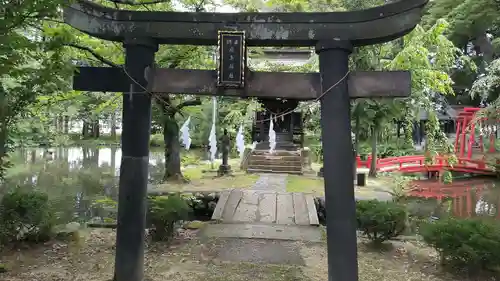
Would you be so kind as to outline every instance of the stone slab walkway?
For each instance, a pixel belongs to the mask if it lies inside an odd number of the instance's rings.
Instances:
[[[225,223],[264,223],[282,225],[319,225],[319,222],[313,196],[312,194],[280,192],[272,191],[232,189],[222,192],[211,219]]]
[[[297,243],[289,241],[284,241],[241,239],[224,239],[212,249],[217,258],[223,261],[238,262],[245,262],[269,264],[274,264],[297,265],[304,266],[305,264],[304,260],[301,254],[301,246]]]
[[[316,242],[323,242],[323,234],[320,227],[307,226],[287,225],[252,224],[208,224],[203,232],[207,237],[226,238],[258,239],[288,240],[293,241]]]
[[[252,188],[254,190],[277,191],[284,192],[286,191],[287,175],[288,174],[280,174],[276,173],[270,174],[265,173],[260,175],[259,179],[255,182],[255,183]]]

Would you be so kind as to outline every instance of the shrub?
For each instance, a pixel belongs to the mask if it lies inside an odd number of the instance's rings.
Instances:
[[[165,146],[164,145],[164,139],[163,134],[154,134],[150,136],[150,146],[157,147]]]
[[[109,197],[105,197],[94,200],[91,205],[92,213],[92,217],[97,217],[101,218],[106,222],[116,222],[117,216],[117,210],[118,204],[116,201]]]
[[[425,242],[434,248],[440,253],[442,262],[449,265],[467,270],[471,272],[476,272],[483,269],[492,269],[500,264],[500,225],[496,222],[488,220],[446,218],[430,223],[424,225],[421,230],[421,234]]]
[[[451,172],[447,170],[445,171],[444,172],[442,176],[443,183],[448,184],[452,183],[453,181],[453,176]]]
[[[45,193],[34,191],[23,192],[19,189],[15,189],[14,191],[6,194],[2,199],[0,203],[0,233],[0,241],[4,243],[14,241],[28,240],[35,242],[41,242],[49,240],[52,235],[53,220],[54,216],[50,208],[48,197]]]
[[[175,226],[179,221],[187,219],[189,215],[190,208],[186,201],[179,195],[170,195],[166,196],[160,196],[150,197],[149,205],[150,204],[148,217],[152,226],[151,236],[154,241],[168,241],[175,235]]]
[[[356,212],[356,216],[358,228],[360,230],[374,243],[381,243],[402,234],[405,229],[407,215],[406,210],[403,206],[393,202],[383,202],[375,200],[363,201],[357,201]]]
[[[192,217],[196,219],[210,219],[212,215],[218,201],[218,196],[214,193],[205,194],[201,193],[197,193],[193,194],[183,194],[182,197],[186,202],[190,208]]]
[[[394,157],[399,156],[414,155],[416,152],[413,147],[405,147],[404,143],[400,143],[396,142],[397,143],[391,143],[381,144],[377,146],[377,157],[380,158]],[[371,144],[366,142],[360,142],[359,147],[358,154],[366,160],[366,156],[371,155]]]
[[[395,201],[399,201],[406,197],[409,191],[413,188],[412,183],[413,179],[415,178],[407,176],[391,175],[391,179],[392,179],[394,184],[392,185],[391,186],[389,193],[393,196],[393,200]]]

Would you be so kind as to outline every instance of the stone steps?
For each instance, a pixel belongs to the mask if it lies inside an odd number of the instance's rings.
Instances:
[[[294,160],[284,161],[280,159],[250,159],[249,161],[249,165],[252,166],[279,166],[296,167],[301,168],[301,164],[302,165],[300,160]]]
[[[290,157],[296,157],[301,155],[301,154],[300,150],[289,151],[285,150],[275,150],[272,155],[270,154],[269,153],[269,149],[255,149],[252,153],[252,155],[263,155],[275,157],[275,156]]]
[[[289,171],[285,170],[281,171],[274,170],[271,168],[266,167],[265,169],[248,168],[247,171],[249,173],[269,173],[288,174],[292,174],[301,175],[304,173],[301,171]]]
[[[276,159],[289,160],[293,160],[293,158],[301,159],[300,155],[300,151],[292,151],[294,152],[286,151],[275,151],[273,154],[269,153],[269,151],[265,150],[266,151],[258,150],[254,150],[252,154],[252,156],[256,158],[267,159]]]
[[[287,165],[289,166],[283,165],[272,165],[268,164],[260,165],[250,164],[248,169],[261,170],[268,170],[272,172],[282,173],[284,172],[291,171],[300,173],[302,172],[302,168],[303,167],[294,165],[296,166]]]
[[[291,151],[295,151],[300,148],[298,147],[300,146],[290,143],[283,143],[277,142],[275,148],[276,150]],[[267,142],[261,142],[256,145],[256,149],[261,150],[269,150],[269,143]]]
[[[247,172],[252,173],[279,173],[302,174],[302,156],[300,148],[297,148],[292,142],[284,142],[283,145],[290,149],[277,148],[273,153],[269,153],[268,142],[259,143],[257,147],[248,158]],[[260,144],[261,149],[258,148]]]
[[[275,154],[271,154],[267,151],[254,151],[249,158],[247,172],[254,173],[283,173],[298,174],[302,174],[302,158],[300,152],[289,152],[279,151]]]

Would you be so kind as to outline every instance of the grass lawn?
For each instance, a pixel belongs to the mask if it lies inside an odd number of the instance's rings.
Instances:
[[[287,184],[286,188],[288,192],[296,192],[313,193],[316,195],[324,195],[324,182],[323,178],[317,177],[313,175],[307,176],[309,175],[287,175]]]
[[[214,169],[211,169],[211,164],[205,164],[187,167],[183,170],[183,175],[191,181],[183,184],[179,183],[168,183],[157,185],[154,191],[220,191],[225,189],[240,188],[248,188],[252,187],[259,177],[259,175],[253,174],[247,174],[246,172],[239,169],[239,159],[230,159],[229,162],[232,168],[233,172],[232,176],[217,177],[216,171],[221,163],[220,160],[214,163]]]
[[[326,243],[307,244],[296,242],[304,265],[274,264],[255,262],[241,262],[229,261],[219,257],[213,250],[224,245],[225,240],[210,239],[197,237],[196,233],[185,232],[182,238],[177,238],[171,246],[161,243],[149,243],[145,252],[145,275],[152,281],[248,281],[252,280],[273,281],[312,281],[327,280],[327,260]],[[82,231],[82,235],[78,242],[64,242],[48,243],[41,246],[0,252],[0,262],[5,265],[7,272],[0,274],[0,280],[11,281],[30,281],[34,280],[47,281],[65,280],[82,281],[91,280],[102,281],[111,280],[113,275],[115,232],[112,230],[97,229]],[[396,242],[383,251],[375,251],[367,247],[361,239],[358,246],[359,281],[452,281],[457,280],[466,281],[471,280],[482,281],[493,279],[471,279],[455,276],[441,272],[438,266],[437,253],[415,242]]]
[[[295,192],[312,193],[316,195],[320,196],[324,195],[324,179],[313,175],[287,175],[287,185],[286,187],[288,192]],[[355,186],[355,191],[357,195],[365,196],[369,196],[376,192],[386,192],[391,191],[391,178],[380,177],[378,178],[368,178],[366,186],[362,187]]]

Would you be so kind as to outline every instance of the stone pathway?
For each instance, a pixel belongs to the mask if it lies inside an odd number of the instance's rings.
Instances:
[[[236,239],[226,238],[216,242],[212,247],[211,252],[214,252],[216,257],[222,261],[239,262],[245,262],[269,264],[274,264],[297,265],[304,266],[305,264],[304,260],[301,254],[301,248],[302,244],[291,241],[254,239]]]
[[[286,192],[287,174],[279,174],[275,173],[271,174],[264,174],[260,174],[259,178],[255,183],[251,189],[253,190],[276,191],[281,192]]]
[[[320,227],[314,226],[288,225],[268,224],[252,223],[246,224],[233,223],[229,224],[208,224],[204,229],[204,235],[208,237],[225,238],[254,239],[288,240],[290,241],[319,242],[323,241],[323,233]]]

